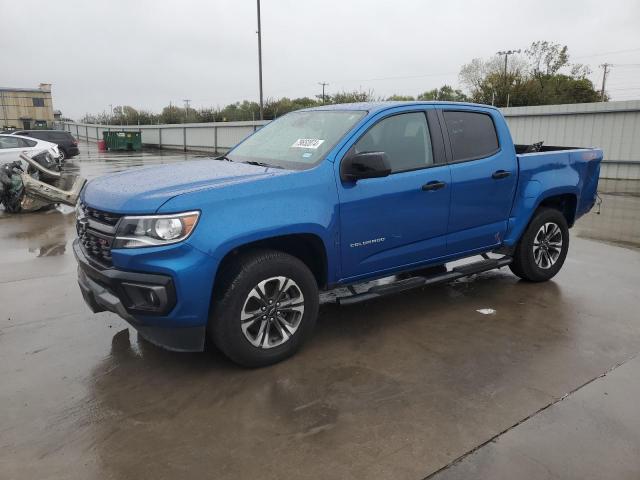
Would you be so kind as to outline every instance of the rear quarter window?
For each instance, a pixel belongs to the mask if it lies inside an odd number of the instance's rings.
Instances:
[[[47,140],[48,139],[46,133],[47,132],[43,132],[34,131],[24,134],[27,136],[43,140]]]
[[[499,150],[499,144],[497,134],[494,123],[490,115],[484,113],[464,111],[444,111],[443,113],[451,144],[453,161],[463,161],[483,158],[491,155],[495,153]]]
[[[72,138],[70,134],[65,132],[53,132],[51,137],[55,140],[60,141],[70,141],[73,139]]]
[[[20,146],[25,147],[33,147],[37,145],[37,142],[34,140],[22,139],[21,137],[20,142]]]

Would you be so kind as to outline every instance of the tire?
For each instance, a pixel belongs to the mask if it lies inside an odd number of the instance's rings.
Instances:
[[[66,152],[64,149],[60,148],[57,150],[59,151],[59,155],[58,162],[61,164],[66,160],[67,156]]]
[[[521,238],[515,249],[513,260],[509,267],[514,274],[527,281],[536,282],[546,281],[554,277],[560,270],[566,258],[569,245],[569,229],[564,215],[559,210],[548,208],[541,208],[536,213]]]
[[[212,341],[231,360],[245,367],[258,367],[265,366],[284,360],[295,353],[312,332],[317,318],[319,302],[318,287],[314,276],[307,266],[297,258],[279,251],[259,250],[240,256],[220,274],[220,285],[214,293],[208,331]]]

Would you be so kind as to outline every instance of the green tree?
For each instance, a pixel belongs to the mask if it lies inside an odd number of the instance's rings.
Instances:
[[[168,106],[164,107],[160,116],[160,123],[165,124],[171,124],[182,123],[184,118],[184,114],[183,109],[180,108],[171,104]]]
[[[373,90],[364,91],[362,90],[355,90],[353,91],[345,91],[337,93],[332,96],[330,96],[326,103],[338,104],[343,103],[353,103],[370,102],[380,100],[375,97]]]
[[[386,98],[387,101],[414,101],[416,97],[405,95],[394,94]]]
[[[448,85],[443,85],[442,87],[433,89],[429,91],[423,92],[422,94],[418,95],[417,99],[425,101],[434,100],[448,101],[461,102],[468,101],[467,97],[460,89],[455,89]]]
[[[587,66],[579,64],[571,64],[567,46],[545,41],[532,42],[523,55],[513,55],[509,57],[508,69],[505,76],[503,57],[495,56],[487,60],[475,59],[462,67],[459,75],[461,83],[469,90],[471,100],[479,103],[516,106],[593,102],[599,101],[599,96],[588,76],[591,72]]]

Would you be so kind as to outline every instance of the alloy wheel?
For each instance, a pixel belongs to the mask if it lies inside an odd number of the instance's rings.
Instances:
[[[266,349],[277,347],[287,342],[299,327],[304,314],[304,296],[298,284],[292,279],[282,276],[268,278],[258,283],[249,293],[244,303],[241,313],[241,329],[247,340],[256,347]]]
[[[533,248],[533,252],[534,260],[537,266],[543,269],[549,269],[556,263],[562,251],[563,242],[562,231],[556,223],[548,222],[542,225],[534,237]]]

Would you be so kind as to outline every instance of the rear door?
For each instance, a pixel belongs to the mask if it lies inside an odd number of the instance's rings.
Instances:
[[[419,110],[414,109],[382,114],[348,147],[350,152],[382,151],[387,154],[393,171],[389,176],[382,178],[361,179],[355,183],[340,181],[338,164],[336,168],[340,201],[340,243],[342,278],[347,279],[398,269],[406,265],[421,263],[445,255],[446,227],[449,213],[450,191],[450,172],[444,156],[444,143],[435,110],[423,107]],[[442,187],[423,189],[425,185],[439,183]]]
[[[439,114],[449,141],[451,164],[451,207],[447,239],[447,253],[451,255],[483,249],[500,244],[506,232],[508,219],[515,191],[517,178],[517,164],[514,150],[510,148],[503,149],[500,137],[496,124],[502,121],[492,109],[483,110],[459,107],[455,109],[443,109]],[[504,137],[504,145],[511,145],[510,141]]]

